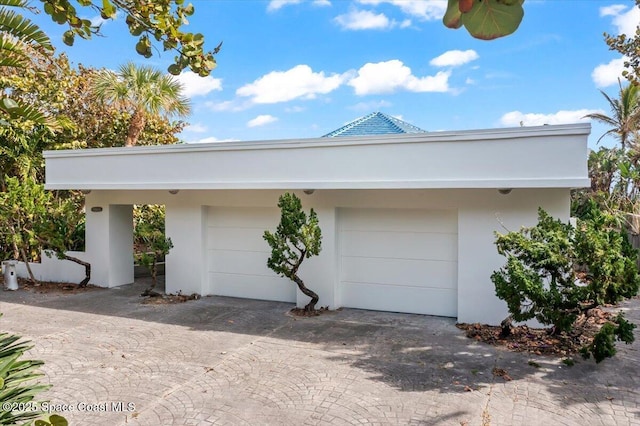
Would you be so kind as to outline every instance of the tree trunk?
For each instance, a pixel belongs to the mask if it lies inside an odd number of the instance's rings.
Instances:
[[[152,280],[152,282],[151,286],[148,290],[153,290],[155,287],[157,283],[157,260],[155,256],[152,264],[150,268],[150,272]]]
[[[146,122],[144,111],[143,109],[137,109],[131,118],[125,143],[125,147],[131,147],[136,145],[139,137],[145,126]]]
[[[20,248],[20,250],[21,256],[25,265],[31,280],[34,285],[39,285],[39,282],[36,280],[34,275],[30,267],[28,259],[25,252],[24,248]]]
[[[39,284],[34,275],[30,267],[26,252],[23,247],[19,247],[15,241],[13,241],[14,255],[16,261],[21,256],[25,265],[31,280],[34,285],[38,285]],[[9,228],[13,236],[17,235],[15,229],[13,225],[9,225]]]
[[[504,319],[501,323],[501,331],[500,336],[501,338],[505,338],[511,335],[513,326],[513,317],[510,315]]]
[[[313,312],[317,303],[319,299],[318,295],[314,292],[306,287],[303,281],[294,273],[291,278],[298,286],[301,292],[309,297],[311,297],[311,301],[304,307],[305,311],[309,312]]]
[[[86,262],[74,257],[66,255],[67,254],[62,254],[63,258],[66,260],[72,261],[85,267],[85,278],[79,283],[79,287],[86,287],[90,280],[91,274],[91,267],[90,263]]]

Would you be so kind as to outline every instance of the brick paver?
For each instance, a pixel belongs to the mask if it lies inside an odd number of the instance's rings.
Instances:
[[[0,293],[1,329],[34,340],[35,346],[28,355],[45,361],[44,380],[54,385],[46,395],[53,405],[69,404],[75,411],[63,413],[73,425],[192,425],[341,424],[517,425],[640,425],[640,343],[619,346],[619,355],[598,365],[578,358],[575,367],[564,366],[558,359],[512,353],[464,338],[452,319],[343,309],[314,318],[294,318],[286,314],[291,304],[213,297],[176,305],[141,305],[138,295],[146,284],[140,282],[132,286],[73,295],[35,294],[22,291]],[[622,304],[629,318],[640,324],[640,299]],[[514,380],[508,381],[491,375],[494,367],[505,369]],[[529,364],[530,359],[541,365],[538,369]]]

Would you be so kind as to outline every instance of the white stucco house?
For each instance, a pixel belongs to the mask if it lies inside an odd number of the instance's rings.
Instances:
[[[46,151],[46,189],[78,189],[86,192],[86,252],[74,254],[92,263],[92,284],[109,287],[133,283],[132,204],[164,204],[166,208],[166,232],[175,245],[166,259],[166,291],[286,301],[302,306],[308,302],[292,282],[277,276],[265,266],[270,251],[262,236],[265,229],[275,229],[279,221],[278,198],[283,192],[295,192],[301,199],[305,209],[316,209],[323,234],[323,253],[304,262],[299,275],[320,295],[319,306],[359,308],[454,317],[463,322],[497,323],[506,316],[506,305],[495,297],[490,274],[505,263],[494,247],[495,233],[536,224],[538,206],[564,221],[569,219],[570,189],[589,185],[587,170],[587,140],[590,124],[576,124],[451,132],[429,132],[308,139],[252,141],[105,149]],[[83,268],[67,262],[66,268],[75,268],[81,279]]]

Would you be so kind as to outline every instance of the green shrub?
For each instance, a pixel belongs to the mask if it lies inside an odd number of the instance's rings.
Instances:
[[[605,323],[594,337],[592,343],[582,348],[580,352],[585,359],[587,359],[593,356],[596,362],[599,363],[609,357],[613,357],[616,353],[615,340],[622,341],[630,345],[634,340],[633,331],[636,326],[625,319],[621,312],[612,322]]]
[[[316,213],[312,208],[308,216],[302,209],[301,201],[295,194],[285,193],[279,197],[278,206],[281,210],[281,219],[274,234],[268,230],[263,233],[263,238],[269,245],[271,249],[271,255],[267,261],[267,266],[280,276],[287,277],[296,283],[301,292],[311,298],[310,302],[305,306],[305,311],[314,311],[319,298],[315,292],[308,288],[298,274],[299,268],[304,259],[320,254],[321,248],[321,231]]]
[[[0,424],[9,425],[28,422],[46,414],[38,409],[40,405],[33,400],[38,394],[50,388],[50,385],[40,384],[34,381],[44,375],[37,370],[45,363],[41,361],[22,359],[25,352],[31,348],[30,342],[23,340],[18,336],[6,333],[0,333]],[[62,416],[53,415],[36,420],[36,424],[44,426],[50,425],[59,426],[67,426],[66,420]],[[6,409],[12,407],[16,409]]]
[[[587,287],[575,285],[576,277],[573,266],[576,258],[573,242],[575,229],[570,225],[554,219],[540,208],[538,224],[531,228],[524,228],[518,232],[510,232],[505,235],[498,235],[496,242],[498,252],[508,258],[506,266],[493,273],[491,278],[495,285],[496,295],[507,303],[508,309],[515,321],[524,321],[535,318],[542,324],[553,325],[556,331],[568,331],[579,313],[578,307],[581,301],[585,300],[587,293]]]
[[[591,203],[582,218],[578,220],[576,228],[553,218],[543,210],[539,209],[538,225],[502,235],[498,234],[496,241],[498,252],[507,258],[506,265],[491,276],[498,297],[507,303],[508,309],[514,320],[523,321],[534,318],[543,324],[553,326],[553,333],[572,331],[577,316],[587,309],[606,303],[614,303],[626,297],[631,297],[637,294],[640,283],[636,261],[637,253],[628,240],[626,232],[619,227],[619,223],[614,216],[600,211],[595,203]],[[615,339],[629,343],[633,341],[633,325],[619,315],[614,322],[605,324],[595,338],[592,344],[584,349],[584,354],[593,354],[597,362],[615,353]]]

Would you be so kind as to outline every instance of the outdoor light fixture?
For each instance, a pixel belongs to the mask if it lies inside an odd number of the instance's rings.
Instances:
[[[310,195],[314,193],[315,191],[315,189],[304,189],[303,191],[305,194]]]
[[[93,206],[95,207],[91,207],[91,212],[102,212],[103,210],[103,208],[99,206]]]
[[[500,194],[505,195],[510,194],[512,190],[511,188],[502,188],[498,189],[498,191]]]
[[[172,189],[174,190],[169,190],[168,192],[173,195],[177,194],[180,191],[177,189]]]
[[[85,195],[87,195],[91,193],[91,190],[89,189],[83,189],[85,190],[81,190],[81,193]]]

